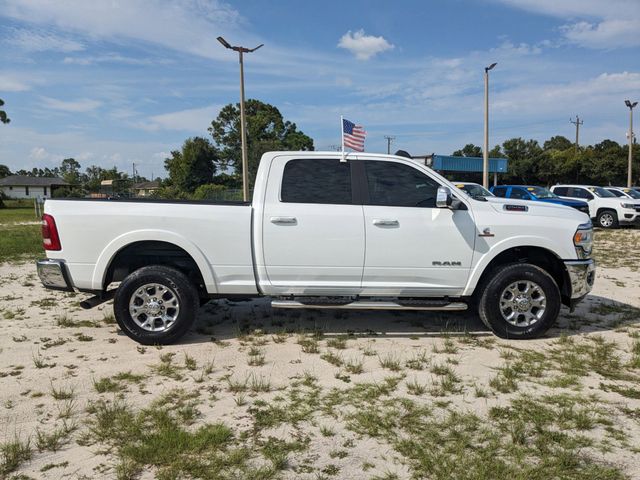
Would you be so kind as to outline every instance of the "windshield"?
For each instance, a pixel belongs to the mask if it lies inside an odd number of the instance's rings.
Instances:
[[[623,188],[624,193],[635,199],[640,199],[640,192],[637,191],[632,189],[625,188],[624,190]]]
[[[615,195],[604,188],[600,187],[590,187],[587,189],[599,197],[604,198],[616,198],[616,196]]]
[[[476,184],[455,184],[456,187],[465,191],[469,196],[474,197],[487,197],[494,195],[489,191],[480,185]]]
[[[540,187],[527,187],[527,190],[537,198],[540,199],[555,198],[559,197],[558,196],[546,188]]]

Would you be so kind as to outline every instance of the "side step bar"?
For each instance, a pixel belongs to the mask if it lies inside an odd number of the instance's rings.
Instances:
[[[272,300],[271,304],[272,308],[287,308],[291,309],[298,308],[329,309],[351,309],[374,310],[411,310],[434,311],[463,311],[468,309],[468,305],[463,302],[412,302],[376,301],[355,301],[348,303],[305,303],[294,300]]]

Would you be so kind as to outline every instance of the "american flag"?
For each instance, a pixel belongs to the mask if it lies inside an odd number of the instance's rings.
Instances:
[[[360,152],[364,151],[364,144],[366,132],[361,125],[357,125],[350,121],[345,119],[342,119],[343,142],[344,146]]]

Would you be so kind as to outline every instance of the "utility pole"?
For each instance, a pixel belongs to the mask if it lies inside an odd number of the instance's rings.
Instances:
[[[385,135],[384,137],[387,141],[387,154],[390,154],[390,147],[391,143],[395,140],[396,137],[395,136],[391,136]]]
[[[574,124],[576,127],[576,134],[575,138],[576,153],[579,147],[579,130],[580,126],[584,123],[582,120],[580,120],[578,115],[576,115],[576,120],[574,121],[570,118],[570,123]]]
[[[488,158],[489,150],[489,128],[488,124],[489,120],[489,71],[495,67],[498,63],[493,63],[489,66],[485,67],[484,84],[484,137],[483,160],[483,185],[487,190],[489,187],[489,156]]]
[[[221,36],[216,38],[225,48],[233,50],[239,53],[240,75],[240,111],[242,158],[243,199],[245,202],[248,201],[249,195],[248,164],[248,158],[246,134],[245,109],[244,75],[243,58],[243,53],[250,53],[255,51],[263,46],[263,43],[252,49],[240,46],[232,46]]]
[[[633,147],[633,139],[634,135],[633,130],[633,109],[638,103],[637,101],[632,103],[630,100],[625,100],[625,105],[629,108],[630,112],[629,136],[628,159],[628,164],[627,187],[630,188],[632,187],[632,163],[633,155],[632,151]]]

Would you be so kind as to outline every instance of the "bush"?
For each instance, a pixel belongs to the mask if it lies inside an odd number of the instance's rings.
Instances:
[[[205,184],[198,187],[192,195],[192,200],[212,200],[220,198],[223,193],[228,189],[225,185],[209,184]]]

